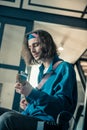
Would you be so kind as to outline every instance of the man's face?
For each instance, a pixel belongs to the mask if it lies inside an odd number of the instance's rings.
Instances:
[[[34,59],[38,61],[39,59],[40,61],[42,50],[41,49],[41,45],[39,41],[38,43],[38,38],[33,38],[29,40],[28,41],[28,46],[31,52],[33,57],[34,57]]]

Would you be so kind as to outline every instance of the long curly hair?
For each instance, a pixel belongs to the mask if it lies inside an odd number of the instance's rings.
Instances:
[[[40,42],[42,49],[42,51],[41,58],[46,59],[53,58],[55,54],[59,55],[59,53],[57,49],[57,47],[51,35],[51,34],[44,30],[34,30],[36,31],[32,31],[30,32],[25,34],[24,40],[22,48],[22,53],[21,51],[22,57],[25,61],[26,64],[28,65],[32,65],[38,63],[34,58],[32,55],[28,46],[28,38],[30,34],[34,33],[38,35],[38,41]]]

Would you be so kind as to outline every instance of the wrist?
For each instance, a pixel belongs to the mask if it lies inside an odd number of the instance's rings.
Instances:
[[[28,96],[30,94],[33,88],[31,84],[28,82],[27,81],[25,85],[26,89],[25,94],[23,95]]]

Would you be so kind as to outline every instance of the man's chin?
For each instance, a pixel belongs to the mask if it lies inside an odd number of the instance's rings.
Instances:
[[[39,58],[35,58],[35,60],[39,63],[41,63],[42,59],[38,57]]]
[[[36,57],[34,58],[37,62],[41,59],[39,57]]]
[[[35,60],[39,60],[39,57],[34,57]]]

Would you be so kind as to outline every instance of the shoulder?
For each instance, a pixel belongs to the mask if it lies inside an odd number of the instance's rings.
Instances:
[[[63,72],[69,72],[74,71],[74,65],[66,61],[62,61],[59,66],[59,69]]]
[[[66,61],[62,61],[61,64],[63,67],[74,67],[72,63]]]

